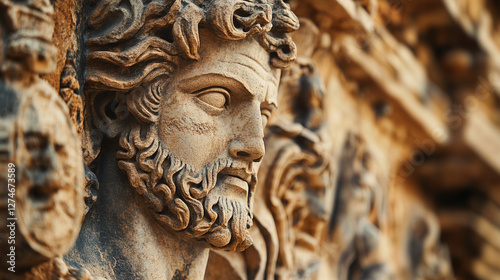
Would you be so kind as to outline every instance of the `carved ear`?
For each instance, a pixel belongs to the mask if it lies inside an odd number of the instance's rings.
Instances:
[[[92,111],[94,124],[103,134],[109,138],[113,138],[120,134],[127,124],[126,120],[130,113],[126,106],[125,101],[121,94],[114,92],[102,92],[95,95],[92,99]]]

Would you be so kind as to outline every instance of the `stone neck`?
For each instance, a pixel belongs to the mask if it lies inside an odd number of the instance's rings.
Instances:
[[[126,176],[117,166],[116,157],[116,147],[109,146],[102,149],[101,159],[97,174],[100,183],[98,199],[86,217],[76,244],[66,257],[69,264],[86,268],[94,277],[98,276],[110,279],[203,279],[208,259],[209,250],[204,245],[179,239],[161,227],[149,214],[151,210],[144,205],[140,196],[130,185]]]

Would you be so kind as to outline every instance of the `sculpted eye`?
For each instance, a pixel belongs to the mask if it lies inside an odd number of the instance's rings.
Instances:
[[[224,108],[227,104],[229,100],[229,95],[228,91],[222,88],[209,88],[196,93],[197,94],[197,98],[205,104],[220,110]]]
[[[262,121],[262,125],[264,129],[267,126],[269,118],[270,118],[272,111],[268,109],[264,108],[262,110],[261,108]]]

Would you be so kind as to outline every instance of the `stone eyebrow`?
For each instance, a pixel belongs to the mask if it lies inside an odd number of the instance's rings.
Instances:
[[[187,92],[193,92],[212,87],[221,87],[226,89],[231,92],[239,92],[243,91],[253,96],[257,93],[248,85],[232,77],[217,73],[207,73],[203,74],[194,76],[183,79],[180,83],[180,90]],[[221,84],[222,81],[225,84]]]

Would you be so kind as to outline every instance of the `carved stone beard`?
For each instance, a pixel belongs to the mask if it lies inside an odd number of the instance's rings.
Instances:
[[[252,172],[246,201],[228,195],[221,178],[223,171],[235,168],[239,168],[235,162],[226,158],[219,159],[199,170],[196,170],[171,153],[160,141],[157,135],[157,125],[144,125],[134,124],[131,129],[122,133],[120,140],[120,146],[126,151],[119,151],[117,155],[119,167],[127,172],[129,182],[145,200],[152,210],[152,216],[163,228],[183,239],[201,241],[216,249],[243,251],[253,243],[248,230],[252,226],[253,213],[252,215],[253,198],[256,182],[256,174]]]

